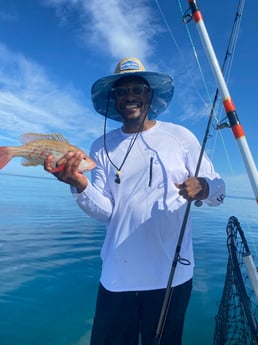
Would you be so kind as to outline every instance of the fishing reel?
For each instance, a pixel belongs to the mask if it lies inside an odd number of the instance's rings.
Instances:
[[[200,200],[196,200],[194,203],[195,206],[197,207],[201,207],[203,204],[204,203]]]

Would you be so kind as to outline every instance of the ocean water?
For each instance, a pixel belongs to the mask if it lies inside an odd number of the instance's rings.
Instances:
[[[0,205],[1,214],[0,221],[0,345],[88,345],[95,306],[95,301],[101,265],[99,254],[105,232],[103,225],[87,216],[79,209],[70,193],[68,186],[53,179],[49,179],[4,175],[0,176],[0,190],[1,194]],[[196,264],[193,291],[186,318],[184,334],[184,345],[212,345],[216,314],[223,287],[227,261],[226,234],[226,226],[229,216],[237,216],[246,234],[251,251],[257,259],[258,229],[257,206],[253,200],[240,200],[228,199],[223,206],[215,208],[204,206],[197,208],[192,206],[192,214],[194,230],[194,243]]]

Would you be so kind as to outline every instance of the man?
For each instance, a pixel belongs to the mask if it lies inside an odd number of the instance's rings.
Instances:
[[[200,169],[199,177],[194,177],[200,150],[200,144],[192,133],[182,126],[158,121],[155,118],[166,109],[173,95],[173,80],[166,74],[146,71],[141,62],[134,58],[125,58],[119,62],[114,75],[102,78],[95,82],[92,88],[92,99],[96,111],[108,118],[122,122],[122,127],[107,133],[105,125],[104,135],[93,143],[90,154],[98,165],[92,172],[91,182],[77,170],[82,157],[80,153],[67,153],[57,164],[66,166],[64,170],[54,174],[60,180],[71,185],[72,192],[80,207],[88,214],[105,223],[107,232],[101,253],[103,263],[91,341],[91,345],[138,345],[140,334],[141,345],[151,345],[154,339],[173,258],[186,207],[187,201],[204,200],[208,205],[215,206],[222,203],[224,192],[224,183],[214,169],[208,158],[204,155]],[[184,319],[191,292],[194,261],[193,257],[191,225],[188,220],[180,252],[183,262],[178,262],[172,284],[173,288],[172,298],[161,340],[162,345],[181,345]],[[51,156],[45,161],[45,169],[51,173]]]

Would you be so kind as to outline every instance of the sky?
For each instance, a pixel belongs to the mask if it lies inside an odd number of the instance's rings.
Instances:
[[[20,135],[28,132],[43,133],[60,133],[72,144],[80,147],[88,152],[94,139],[103,133],[103,117],[94,111],[91,101],[91,86],[97,79],[113,73],[118,62],[122,57],[133,56],[141,59],[147,70],[164,72],[172,75],[175,83],[175,91],[173,99],[168,109],[158,119],[180,124],[191,130],[202,143],[206,128],[213,98],[216,90],[216,83],[211,71],[194,22],[184,23],[181,16],[188,8],[188,2],[183,0],[19,0],[0,0],[0,146],[20,146]],[[225,78],[232,98],[236,106],[238,117],[243,126],[252,155],[257,164],[258,148],[256,140],[258,124],[256,117],[258,113],[257,93],[258,89],[258,50],[256,42],[258,29],[257,13],[258,5],[255,1],[247,1],[244,7],[235,49],[227,60],[227,72]],[[234,185],[235,180],[240,190],[250,187],[243,161],[231,129],[215,130],[217,123],[226,121],[226,116],[219,97],[206,149],[217,171]],[[223,0],[211,1],[199,0],[197,3],[201,11],[220,66],[225,58],[233,24],[237,14],[238,0]],[[14,158],[0,173],[38,176],[47,176],[41,167],[22,167],[20,158]],[[112,129],[121,125],[117,122],[110,120],[107,129]]]

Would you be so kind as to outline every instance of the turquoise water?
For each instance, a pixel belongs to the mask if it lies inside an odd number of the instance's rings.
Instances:
[[[45,179],[0,175],[1,207],[0,231],[0,345],[88,345],[95,304],[96,291],[101,264],[99,254],[104,234],[103,225],[85,215],[77,206],[70,193],[69,187],[53,179]],[[220,208],[209,208],[205,206],[193,209],[194,241],[196,264],[193,293],[187,315],[184,336],[184,345],[212,345],[217,305],[222,292],[227,259],[226,236],[225,230],[228,218],[233,215],[238,217],[244,229],[248,227],[246,235],[252,251],[252,244],[258,243],[257,230],[258,221],[256,207],[252,201],[239,201],[231,199]]]

